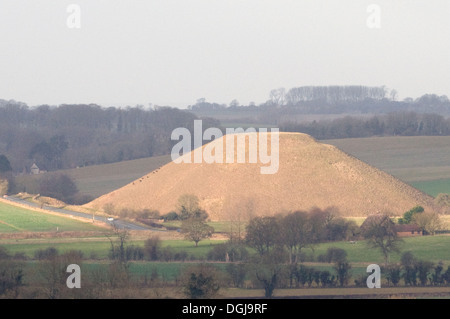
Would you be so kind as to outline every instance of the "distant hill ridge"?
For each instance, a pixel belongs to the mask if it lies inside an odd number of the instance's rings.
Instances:
[[[433,198],[389,175],[341,151],[333,146],[320,143],[308,135],[299,133],[279,133],[279,168],[277,174],[260,174],[261,163],[229,163],[225,164],[213,163],[169,163],[125,186],[101,197],[85,206],[101,209],[107,204],[111,204],[117,209],[155,209],[164,214],[175,209],[178,198],[184,194],[195,194],[200,200],[200,204],[208,213],[211,220],[233,220],[238,215],[245,219],[253,216],[272,215],[280,212],[301,209],[305,210],[315,207],[323,208],[334,206],[338,208],[342,215],[351,216],[364,216],[375,213],[388,211],[398,216],[416,205],[421,205],[427,210],[433,209]],[[224,137],[211,143],[220,143]]]

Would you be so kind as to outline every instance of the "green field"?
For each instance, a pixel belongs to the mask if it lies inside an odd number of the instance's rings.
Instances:
[[[358,138],[327,140],[320,141],[335,146],[349,154],[367,163],[385,171],[421,190],[433,196],[439,193],[450,193],[450,136],[418,136],[416,137],[386,137]]]
[[[450,194],[450,179],[437,179],[439,180],[428,181],[424,181],[410,182],[411,185],[416,188],[419,189],[428,194],[435,197],[436,196],[440,193],[445,193]]]
[[[63,217],[51,214],[43,213],[25,209],[0,202],[0,232],[6,232],[10,233],[15,232],[37,232],[62,231],[89,231],[104,230],[88,222],[84,222],[67,217]]]
[[[0,246],[4,247],[13,254],[21,252],[32,259],[35,250],[51,247],[55,247],[62,253],[71,250],[81,250],[88,259],[93,254],[100,259],[106,259],[110,248],[110,241],[105,237],[97,237],[99,238],[35,239],[7,240],[0,240]],[[410,251],[418,258],[435,262],[443,261],[450,264],[450,236],[446,235],[438,235],[434,236],[428,236],[410,237],[404,238],[401,247],[400,245],[401,252]],[[368,248],[364,241],[360,241],[355,244],[351,244],[345,240],[341,242],[324,243],[313,246],[314,250],[310,249],[304,249],[303,252],[308,256],[313,255],[315,260],[320,255],[325,253],[328,248],[333,247],[341,248],[347,251],[349,262],[356,263],[384,263],[383,255],[376,249]],[[204,259],[209,250],[213,248],[213,246],[224,242],[224,240],[204,240],[199,243],[199,247],[195,247],[193,243],[183,240],[163,240],[162,247],[170,247],[173,252],[187,251],[188,256],[193,256],[198,260]],[[134,240],[129,242],[130,245],[143,246],[145,240]],[[398,262],[401,255],[393,253],[390,259],[392,262]]]

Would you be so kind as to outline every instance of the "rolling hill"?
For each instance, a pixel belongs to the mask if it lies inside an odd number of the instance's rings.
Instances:
[[[245,219],[255,215],[271,215],[284,211],[316,207],[323,208],[334,206],[345,216],[363,216],[374,213],[388,211],[398,216],[415,205],[422,205],[428,210],[433,209],[433,198],[389,175],[341,151],[334,146],[320,143],[308,135],[299,133],[279,133],[279,168],[276,174],[261,174],[260,168],[266,164],[259,163],[244,163],[176,163],[172,162],[146,175],[123,187],[100,197],[85,206],[101,210],[108,203],[118,210],[125,208],[138,210],[147,209],[157,209],[163,214],[175,209],[178,198],[184,194],[195,194],[200,200],[200,204],[209,214],[211,220],[232,220],[238,214]],[[225,138],[221,138],[203,146],[203,151],[213,143],[222,143]]]

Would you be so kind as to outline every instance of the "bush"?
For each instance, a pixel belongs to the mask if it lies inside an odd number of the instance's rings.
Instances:
[[[313,279],[313,275],[314,269],[303,265],[300,265],[296,272],[296,278],[298,283],[303,287],[308,283],[309,288],[310,287],[312,283]]]
[[[11,256],[10,255],[8,251],[5,247],[1,246],[0,247],[0,260],[3,260],[10,259]]]
[[[160,214],[158,210],[154,210],[144,209],[145,210],[135,212],[135,216],[136,218],[147,219],[158,219],[160,218]]]
[[[74,195],[67,198],[66,198],[65,202],[68,204],[73,205],[83,205],[90,202],[94,200],[95,198],[91,196],[90,195],[77,193],[77,194]]]
[[[334,247],[330,247],[329,249],[328,247],[326,254],[324,255],[319,255],[318,257],[318,261],[320,262],[335,263],[345,261],[347,257],[347,252],[343,249]]]
[[[157,236],[152,236],[145,241],[144,246],[144,252],[146,259],[151,261],[155,261],[159,259],[161,254],[161,241],[159,237]]]
[[[186,296],[191,299],[213,298],[217,293],[220,288],[219,279],[218,281],[219,276],[217,271],[215,267],[203,264],[191,267],[189,269],[185,270],[182,276],[183,277],[182,281],[184,289],[183,290]]]
[[[248,270],[246,265],[241,263],[238,264],[234,263],[228,263],[226,267],[226,271],[230,278],[232,283],[233,283],[233,286],[238,288],[242,287],[247,274]]]
[[[51,247],[44,249],[40,249],[36,251],[35,250],[34,257],[35,259],[40,260],[48,260],[56,258],[59,254],[58,250],[57,249],[53,247]]]
[[[170,221],[179,220],[179,217],[177,213],[175,212],[170,212],[162,216],[160,217],[162,217],[164,221]]]
[[[322,286],[323,287],[329,287],[333,286],[335,282],[335,278],[330,272],[325,270],[326,271],[323,271],[319,272],[319,279]]]
[[[39,179],[39,192],[41,196],[52,197],[67,203],[72,197],[78,193],[77,187],[73,179],[69,175],[63,174],[46,174]]]
[[[173,259],[179,261],[183,261],[183,262],[188,259],[188,254],[187,252],[183,250],[183,251],[178,252],[174,254]]]
[[[383,271],[381,271],[386,273],[386,278],[388,282],[388,284],[391,284],[396,287],[400,281],[401,277],[401,270],[400,266],[396,265],[390,265]]]
[[[348,282],[350,278],[350,272],[351,266],[347,261],[343,260],[338,260],[340,261],[337,261],[334,268],[335,268],[337,275],[337,280],[339,283],[340,287],[343,287],[348,284]]]
[[[126,260],[135,260],[139,261],[144,260],[144,255],[145,255],[143,247],[132,245],[128,246],[127,246],[125,250]]]

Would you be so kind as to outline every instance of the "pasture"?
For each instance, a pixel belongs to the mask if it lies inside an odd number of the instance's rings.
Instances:
[[[108,254],[110,247],[110,240],[105,236],[85,238],[64,238],[28,239],[10,240],[4,239],[0,240],[0,246],[2,246],[12,253],[23,253],[30,258],[33,258],[34,251],[51,247],[55,247],[62,253],[72,250],[80,250],[88,260],[91,256],[95,255],[97,259],[107,259]],[[410,251],[418,258],[434,262],[442,261],[446,263],[450,264],[450,235],[442,234],[444,235],[409,237],[404,238],[400,247],[401,252]],[[379,250],[368,247],[364,240],[353,244],[346,241],[316,244],[312,248],[305,248],[301,251],[305,254],[307,261],[315,261],[319,255],[324,254],[329,247],[335,247],[343,249],[348,253],[347,257],[349,262],[359,264],[361,263],[366,264],[375,263],[382,264],[384,261],[383,257]],[[216,245],[225,242],[225,239],[207,240],[199,241],[199,246],[195,247],[194,243],[185,240],[175,239],[162,240],[162,247],[170,249],[174,253],[184,251],[192,258],[196,260],[205,260],[208,252]],[[145,240],[131,238],[127,244],[143,247]],[[390,256],[390,261],[396,263],[400,261],[400,254],[394,253]]]
[[[439,193],[450,193],[450,136],[416,136],[412,137],[406,136],[398,137],[392,137],[353,138],[345,139],[323,140],[321,142],[333,145],[353,156],[367,163],[385,171],[405,182],[433,196]]]
[[[103,228],[98,227],[87,221],[86,222],[66,217],[59,216],[55,214],[34,211],[0,202],[0,232],[8,233],[17,232],[53,232],[60,231],[58,232],[67,231],[92,231],[103,230]]]

